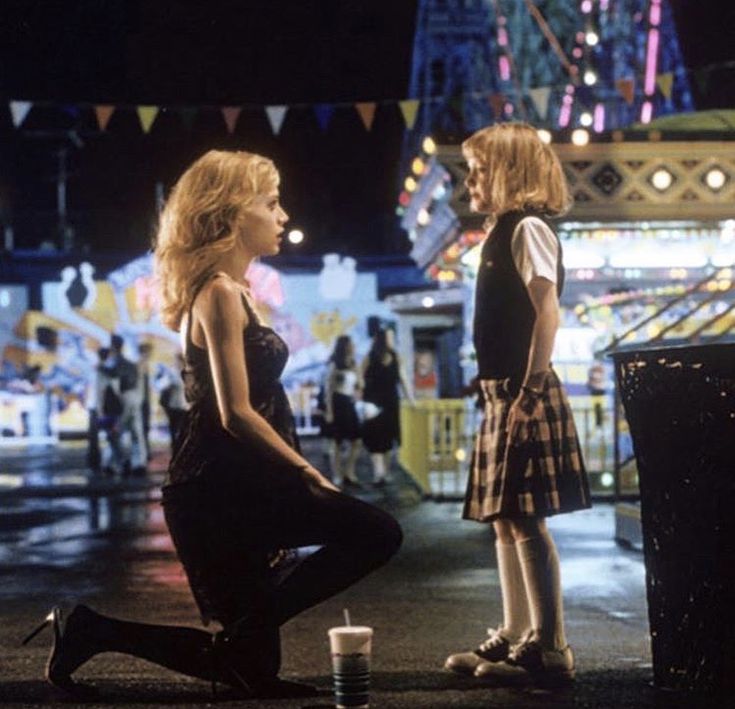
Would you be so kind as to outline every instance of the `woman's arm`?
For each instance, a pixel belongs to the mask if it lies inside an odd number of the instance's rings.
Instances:
[[[334,362],[330,360],[324,382],[324,396],[325,412],[324,412],[326,423],[332,423],[334,416],[333,405],[334,380],[336,372],[336,366]]]
[[[242,305],[240,288],[233,282],[223,278],[215,278],[200,292],[193,309],[193,317],[201,326],[206,344],[221,424],[233,436],[254,445],[275,463],[300,469],[321,484],[332,485],[321,474],[283,440],[267,421],[250,405],[248,373],[243,338],[243,332],[248,323],[247,314]]]
[[[397,353],[395,354],[400,386],[404,396],[412,406],[415,402],[411,388],[409,386],[407,377],[401,360]]]

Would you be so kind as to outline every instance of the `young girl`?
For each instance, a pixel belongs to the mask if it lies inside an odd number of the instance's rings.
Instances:
[[[343,485],[361,486],[355,474],[355,467],[360,448],[360,425],[355,405],[356,395],[361,387],[354,352],[354,345],[349,335],[341,335],[336,340],[333,353],[330,359],[325,384],[325,416],[332,442],[331,449],[331,459],[334,483],[339,486]],[[341,446],[345,440],[349,446],[347,456],[343,466]]]
[[[558,554],[544,517],[590,507],[589,489],[572,415],[563,387],[549,362],[559,321],[559,298],[564,282],[560,242],[547,218],[565,213],[570,201],[560,163],[550,147],[541,141],[535,129],[525,124],[502,124],[479,130],[462,145],[470,169],[466,182],[473,211],[487,214],[491,228],[482,249],[477,281],[473,332],[478,364],[479,383],[485,400],[485,414],[475,443],[463,517],[494,525],[504,621],[476,650],[452,655],[446,661],[447,669],[480,677],[533,681],[570,680],[574,677],[574,658],[564,633]]]

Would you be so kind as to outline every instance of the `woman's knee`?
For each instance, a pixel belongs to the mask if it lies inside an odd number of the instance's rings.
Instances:
[[[515,538],[513,534],[513,530],[509,521],[510,520],[498,519],[493,522],[493,527],[497,540],[500,544],[507,545],[515,543]]]
[[[513,538],[517,543],[541,536],[546,530],[545,518],[531,517],[529,518],[523,518],[508,520]]]

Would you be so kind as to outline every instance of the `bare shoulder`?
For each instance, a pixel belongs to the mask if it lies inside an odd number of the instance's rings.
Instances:
[[[198,295],[193,308],[196,318],[203,323],[221,323],[226,322],[241,325],[247,322],[247,314],[242,305],[242,289],[235,281],[226,276],[219,276],[210,279],[202,288]]]

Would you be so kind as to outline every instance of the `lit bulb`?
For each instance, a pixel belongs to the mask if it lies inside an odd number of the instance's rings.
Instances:
[[[414,192],[417,187],[417,183],[414,178],[409,176],[404,182],[404,186],[407,192]]]
[[[412,162],[412,170],[415,175],[419,176],[423,174],[425,167],[424,161],[417,157]]]
[[[580,124],[585,127],[591,126],[593,122],[593,118],[592,114],[588,112],[585,112],[580,115]]]
[[[423,307],[428,309],[433,307],[435,303],[434,299],[430,296],[426,296],[422,298],[421,303]]]
[[[716,191],[722,188],[726,182],[727,178],[724,172],[716,167],[706,173],[705,179],[707,186]]]
[[[572,143],[577,146],[583,146],[588,144],[589,140],[589,134],[587,130],[583,129],[576,129],[572,132],[571,137]]]
[[[585,42],[590,46],[596,46],[599,41],[599,36],[593,31],[588,31],[585,36]]]
[[[299,244],[303,242],[304,238],[304,232],[298,229],[292,229],[288,234],[288,241],[292,244]]]
[[[428,225],[431,219],[429,212],[424,208],[423,208],[418,211],[417,217],[417,221],[419,225],[424,226]]]
[[[673,181],[673,177],[670,172],[665,169],[661,168],[654,172],[651,178],[651,182],[656,189],[663,192],[670,187]]]
[[[552,135],[548,130],[544,129],[539,129],[537,132],[539,139],[544,143],[549,145],[552,141]]]
[[[423,141],[422,144],[423,151],[428,154],[434,154],[436,151],[436,144],[434,140],[430,136],[426,136]]]
[[[586,70],[583,76],[584,83],[588,86],[592,86],[596,84],[597,80],[597,75],[594,71],[590,70]]]

